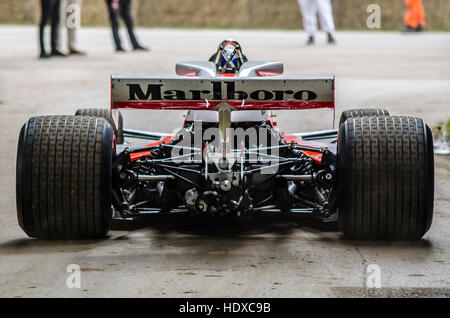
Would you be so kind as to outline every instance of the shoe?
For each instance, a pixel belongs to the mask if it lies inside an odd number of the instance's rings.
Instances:
[[[119,48],[116,48],[115,52],[116,50],[116,54],[117,53],[127,52],[121,47],[117,47]]]
[[[45,51],[41,51],[40,55],[39,56],[40,59],[50,58],[52,56]]]
[[[402,33],[406,33],[413,32],[417,29],[415,28],[414,28],[408,25],[406,25],[404,29],[403,28]]]
[[[314,43],[314,37],[313,36],[309,36],[308,41],[307,39],[306,45],[313,45]]]
[[[51,56],[53,56],[66,57],[67,55],[63,53],[56,49],[55,49],[51,51]]]
[[[69,54],[74,55],[78,55],[85,56],[86,54],[86,52],[75,49],[69,49]]]
[[[424,31],[424,29],[422,25],[418,25],[415,29],[416,32],[420,32]]]
[[[135,51],[149,51],[149,48],[140,46],[140,45],[136,46],[132,49]]]
[[[336,42],[332,34],[330,33],[328,33],[328,44],[335,44]]]

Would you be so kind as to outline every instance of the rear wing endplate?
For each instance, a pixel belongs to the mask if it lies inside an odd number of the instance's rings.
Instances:
[[[191,109],[204,110],[213,109],[224,101],[236,110],[257,110],[262,109],[285,110],[292,110],[322,108],[334,108],[334,76],[326,77],[293,77],[267,78],[241,78],[219,77],[215,78],[205,77],[138,77],[112,76],[111,81],[111,109]]]

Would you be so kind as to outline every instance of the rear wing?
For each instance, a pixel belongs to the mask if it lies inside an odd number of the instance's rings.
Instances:
[[[323,108],[334,108],[334,76],[326,77],[291,77],[269,78],[195,77],[138,77],[112,76],[111,81],[111,109],[189,109],[204,110],[213,109],[224,101],[236,110],[257,110],[261,109],[284,110],[293,110]]]

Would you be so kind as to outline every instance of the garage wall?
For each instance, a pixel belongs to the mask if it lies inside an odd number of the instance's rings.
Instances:
[[[133,7],[137,25],[152,27],[194,27],[223,28],[227,27],[238,28],[274,28],[297,29],[301,27],[301,18],[298,7],[297,0],[133,0]],[[365,29],[367,16],[366,9],[370,3],[376,3],[380,5],[382,10],[382,29],[400,29],[403,25],[404,0],[332,0],[336,25],[341,29]],[[39,16],[39,6],[40,0],[0,0],[0,23],[37,23]],[[428,24],[428,30],[450,30],[450,0],[423,0]],[[83,0],[82,24],[86,25],[106,25],[108,21],[105,0]]]

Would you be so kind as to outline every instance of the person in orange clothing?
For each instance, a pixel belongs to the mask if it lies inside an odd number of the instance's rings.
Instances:
[[[419,31],[423,31],[423,27],[425,26],[425,15],[422,0],[405,0],[406,8],[404,19],[405,25],[404,32]]]

